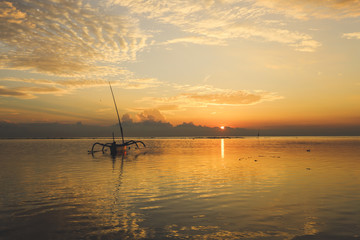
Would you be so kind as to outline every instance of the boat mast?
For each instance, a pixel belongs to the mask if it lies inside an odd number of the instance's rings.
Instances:
[[[123,131],[120,118],[119,115],[117,106],[113,92],[112,87],[110,83],[110,81],[108,81],[112,95],[115,107],[116,113],[117,113],[118,121],[121,133],[122,141],[123,145],[124,144],[124,140]]]

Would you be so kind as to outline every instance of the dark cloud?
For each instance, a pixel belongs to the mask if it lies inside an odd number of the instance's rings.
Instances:
[[[124,114],[121,119],[122,122],[126,122],[131,123],[133,122],[133,120],[130,115],[131,114]]]

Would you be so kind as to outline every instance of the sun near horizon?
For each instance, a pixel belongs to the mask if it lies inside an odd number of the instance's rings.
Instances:
[[[340,4],[335,1],[295,1],[285,6],[281,0],[270,2],[265,0],[237,1],[169,1],[165,4],[155,1],[144,3],[140,1],[79,1],[69,2],[49,0],[47,5],[37,1],[15,1],[5,0],[0,3],[1,32],[7,33],[0,37],[2,56],[0,60],[0,121],[15,123],[53,122],[104,125],[114,124],[116,118],[108,82],[112,84],[120,116],[131,122],[160,121],[174,125],[191,122],[197,125],[214,127],[225,118],[232,127],[248,128],[279,127],[285,129],[289,126],[299,127],[316,126],[359,129],[360,125],[360,61],[359,2],[345,1]]]

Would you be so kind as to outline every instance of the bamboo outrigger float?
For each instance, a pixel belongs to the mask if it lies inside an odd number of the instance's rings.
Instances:
[[[102,153],[105,153],[105,149],[109,147],[111,155],[125,154],[128,147],[128,149],[130,149],[129,145],[135,145],[136,148],[139,149],[139,145],[140,143],[143,147],[147,147],[146,146],[142,141],[138,141],[132,140],[125,142],[124,140],[124,136],[121,122],[117,106],[113,92],[110,82],[109,81],[109,86],[111,91],[114,104],[118,119],[118,122],[120,129],[122,139],[122,143],[121,144],[117,144],[115,140],[114,133],[113,134],[113,142],[111,143],[105,143],[105,144],[97,142],[93,144],[91,151],[92,156],[96,151],[94,151],[94,146],[98,145],[102,146]]]

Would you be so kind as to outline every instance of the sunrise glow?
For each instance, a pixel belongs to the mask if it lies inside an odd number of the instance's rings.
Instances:
[[[7,33],[1,35],[0,84],[0,120],[9,123],[35,123],[39,122],[76,123],[105,126],[117,122],[107,81],[112,83],[121,117],[132,123],[151,122],[169,123],[173,126],[190,122],[198,126],[216,127],[218,122],[225,118],[231,127],[258,129],[317,126],[358,129],[360,120],[360,67],[360,35],[358,26],[360,3],[355,1],[305,1],[295,0],[290,3],[281,0],[217,1],[121,1],[114,0],[96,1],[74,1],[70,2],[50,0],[45,4],[41,1],[8,1],[0,2],[1,32]]]
[[[256,239],[300,240],[360,239],[360,187],[360,0],[0,0],[0,184],[1,194],[0,239],[79,239]]]

